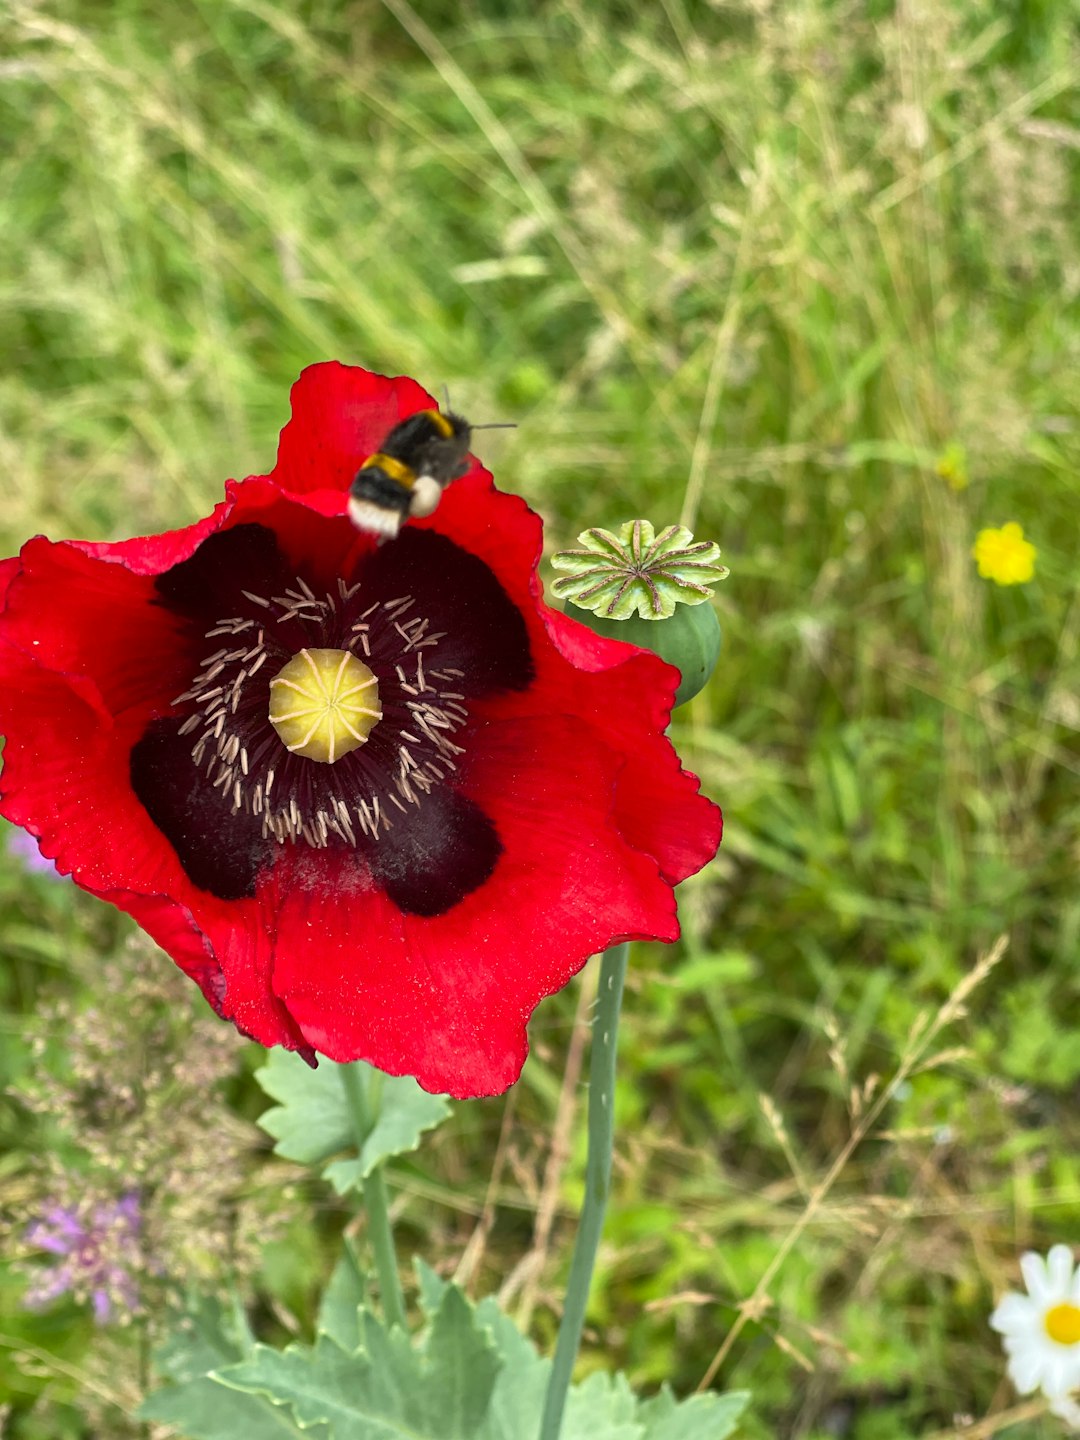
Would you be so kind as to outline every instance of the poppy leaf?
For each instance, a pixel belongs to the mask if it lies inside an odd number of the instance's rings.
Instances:
[[[323,1440],[318,1435],[300,1430],[285,1412],[259,1396],[226,1389],[210,1376],[213,1369],[240,1361],[248,1349],[239,1336],[232,1333],[223,1308],[215,1299],[203,1299],[182,1321],[155,1354],[155,1367],[172,1384],[149,1395],[140,1406],[137,1419],[167,1423],[190,1440],[233,1440],[242,1435],[258,1435],[261,1440]]]
[[[447,1290],[423,1342],[416,1348],[400,1329],[388,1333],[371,1314],[361,1312],[361,1345],[354,1353],[343,1349],[328,1336],[319,1336],[314,1347],[292,1345],[281,1351],[258,1345],[247,1360],[218,1373],[217,1382],[250,1395],[258,1395],[287,1410],[306,1435],[315,1426],[327,1425],[331,1440],[383,1440],[392,1435],[407,1434],[417,1440],[497,1440],[486,1422],[500,1361],[493,1344],[459,1290]]]
[[[633,1395],[623,1375],[592,1374],[584,1383],[570,1387],[561,1440],[727,1440],[750,1398],[744,1391],[723,1395],[707,1393],[678,1402],[665,1385],[657,1396],[640,1403]],[[482,1432],[486,1440],[512,1440],[534,1433],[541,1413],[551,1365],[490,1296],[476,1305],[475,1317],[491,1336],[502,1364],[491,1401],[488,1429]],[[422,1308],[428,1316],[435,1314],[450,1285],[419,1259],[415,1265]]]
[[[258,1124],[276,1140],[275,1154],[308,1165],[320,1163],[346,1149],[355,1149],[354,1133],[337,1064],[324,1060],[316,1071],[309,1068],[295,1053],[274,1049],[255,1076],[263,1091],[279,1102],[261,1115]],[[359,1155],[332,1162],[324,1173],[339,1195],[358,1185],[385,1159],[415,1150],[423,1132],[439,1124],[450,1111],[446,1099],[423,1091],[412,1077],[382,1077],[378,1112]],[[360,1062],[355,1062],[369,1078],[377,1073]]]
[[[551,1366],[490,1297],[472,1307],[459,1290],[418,1261],[419,1298],[428,1324],[418,1342],[397,1329],[389,1332],[358,1300],[363,1285],[348,1255],[338,1265],[322,1302],[315,1346],[293,1344],[283,1351],[246,1343],[232,1333],[216,1302],[204,1302],[157,1354],[158,1369],[174,1384],[144,1402],[143,1417],[168,1421],[192,1440],[229,1440],[246,1433],[277,1440],[303,1435],[310,1440],[385,1440],[407,1434],[411,1440],[517,1440],[536,1433]],[[623,1375],[597,1372],[569,1390],[562,1440],[727,1440],[749,1400],[744,1393],[698,1395],[679,1403],[665,1385],[657,1396],[639,1402]]]
[[[703,1392],[678,1403],[665,1384],[658,1395],[640,1404],[639,1417],[645,1425],[643,1440],[723,1440],[733,1432],[750,1398],[748,1392],[733,1392],[723,1395]]]
[[[343,1246],[343,1251],[321,1298],[316,1327],[317,1333],[326,1335],[345,1350],[355,1350],[360,1344],[360,1312],[366,1298],[366,1283],[350,1244],[347,1239]]]

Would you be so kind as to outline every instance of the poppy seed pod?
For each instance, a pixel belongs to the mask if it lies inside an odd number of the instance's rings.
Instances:
[[[651,651],[679,670],[681,678],[674,702],[678,707],[703,689],[717,663],[721,647],[721,629],[711,602],[712,584],[728,575],[728,568],[718,563],[719,548],[711,542],[694,542],[691,532],[683,526],[669,526],[657,533],[648,521],[636,520],[624,524],[617,534],[599,529],[586,530],[578,538],[580,549],[561,552],[552,558],[553,568],[565,572],[553,583],[553,595],[566,601],[566,612],[604,638],[622,640]]]
[[[703,689],[715,669],[722,647],[722,633],[714,608],[706,604],[692,607],[678,606],[670,617],[656,623],[633,614],[622,621],[606,619],[593,613],[576,610],[569,601],[566,612],[602,637],[625,641],[652,652],[679,670],[681,678],[674,700],[675,708],[687,702]]]

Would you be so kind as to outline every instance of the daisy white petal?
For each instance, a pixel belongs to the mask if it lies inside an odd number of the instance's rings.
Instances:
[[[989,1322],[992,1328],[1004,1334],[1021,1333],[1027,1334],[1036,1323],[1041,1309],[1028,1297],[1009,1291],[991,1315]]]
[[[1017,1391],[1021,1394],[1028,1394],[1038,1388],[1042,1376],[1043,1357],[1035,1346],[1026,1346],[1021,1350],[1012,1354],[1007,1362],[1007,1371]]]
[[[1047,1256],[1047,1270],[1049,1285],[1055,1298],[1066,1299],[1073,1279],[1074,1263],[1071,1249],[1062,1243],[1052,1247]]]
[[[1046,1264],[1043,1257],[1034,1252],[1026,1252],[1020,1259],[1021,1270],[1027,1290],[1036,1302],[1042,1303],[1049,1297],[1050,1287]]]
[[[1062,1353],[1047,1356],[1044,1361],[1044,1370],[1041,1388],[1048,1397],[1057,1398],[1066,1394],[1080,1384],[1080,1366],[1075,1355],[1071,1355],[1064,1347],[1058,1347]],[[1071,1347],[1074,1351],[1079,1347]]]

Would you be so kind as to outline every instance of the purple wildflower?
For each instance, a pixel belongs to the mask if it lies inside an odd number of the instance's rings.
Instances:
[[[68,1291],[79,1300],[90,1299],[97,1324],[105,1325],[118,1316],[118,1312],[135,1310],[138,1302],[137,1285],[130,1271],[137,1266],[141,1219],[137,1194],[129,1193],[116,1202],[82,1202],[72,1207],[54,1203],[28,1228],[25,1238],[28,1245],[60,1258],[61,1263],[41,1273],[28,1289],[23,1299],[27,1308],[40,1309]]]
[[[38,839],[22,828],[12,827],[8,833],[7,842],[8,852],[18,858],[29,873],[48,875],[54,878],[61,878],[57,871],[54,861],[41,854]]]

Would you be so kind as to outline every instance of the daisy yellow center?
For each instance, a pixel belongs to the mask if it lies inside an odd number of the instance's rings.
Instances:
[[[270,682],[269,721],[288,751],[318,762],[331,764],[362,745],[382,716],[377,679],[370,669],[350,652],[338,649],[306,648],[299,651]]]
[[[1062,1302],[1047,1310],[1044,1319],[1044,1324],[1047,1335],[1058,1344],[1069,1346],[1080,1343],[1080,1307],[1069,1302]]]

